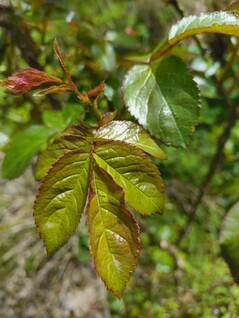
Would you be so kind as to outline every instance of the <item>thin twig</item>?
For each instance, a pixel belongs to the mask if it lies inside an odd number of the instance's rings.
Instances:
[[[79,92],[79,91],[74,83],[68,70],[65,64],[58,44],[57,39],[55,39],[54,44],[54,50],[64,70],[69,82],[70,86],[80,100],[84,100],[85,98],[85,96]]]

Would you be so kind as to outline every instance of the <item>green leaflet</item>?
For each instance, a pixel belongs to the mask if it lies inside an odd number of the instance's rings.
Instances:
[[[94,153],[94,158],[98,165],[110,174],[118,185],[124,189],[126,202],[135,210],[144,215],[149,215],[155,213],[162,213],[164,208],[164,189],[162,180],[156,167],[153,163],[141,150],[136,148],[131,145],[115,141],[113,142],[106,142],[96,147]]]
[[[113,180],[107,173],[103,171],[96,165],[93,172],[91,185],[92,191],[92,195],[89,206],[88,215],[90,246],[96,270],[108,288],[120,299],[124,289],[137,263],[139,252],[139,230],[138,225],[132,214],[126,209],[124,198],[124,192]]]
[[[76,229],[85,205],[86,197],[87,199],[90,170],[90,154],[79,150],[76,150],[66,154],[55,163],[44,178],[39,190],[39,193],[35,202],[34,209],[34,216],[38,231],[45,244],[48,253],[52,252],[62,245],[67,242]]]
[[[80,136],[74,135],[64,135],[59,138],[55,139],[52,144],[50,144],[46,150],[39,155],[37,163],[35,172],[35,176],[36,180],[41,180],[55,161],[61,156],[67,152],[71,151],[76,150],[87,145],[88,141],[84,138]]]
[[[177,57],[171,56],[162,60],[154,70],[148,65],[136,65],[126,75],[123,85],[124,100],[131,114],[147,129],[156,137],[168,145],[186,147],[198,121],[199,113],[199,101],[198,90],[196,84],[193,80],[192,76],[183,62]]]
[[[201,33],[218,33],[230,35],[239,36],[239,21],[237,17],[232,13],[226,12],[221,11],[221,12],[204,13],[197,16],[192,16],[186,17],[179,21],[177,24],[173,25],[169,33],[168,41],[171,47],[175,45],[182,40],[188,37]]]
[[[158,146],[150,136],[143,128],[136,124],[129,121],[112,121],[107,124],[99,129],[95,134],[95,140],[112,140],[125,141],[126,143],[130,143],[157,158],[163,160],[167,159],[167,157],[163,150]]]
[[[45,144],[50,136],[54,134],[55,131],[53,129],[38,125],[34,125],[29,127],[23,131],[17,134],[17,136],[10,141],[8,149],[3,161],[2,168],[2,174],[3,178],[12,179],[18,177],[26,168],[29,165],[32,158],[38,151],[42,149]]]
[[[220,242],[223,256],[228,264],[230,268],[232,274],[236,282],[239,284],[239,253],[238,255],[239,247],[239,234],[238,230],[239,226],[239,202],[237,202],[228,212],[222,224],[220,236]]]

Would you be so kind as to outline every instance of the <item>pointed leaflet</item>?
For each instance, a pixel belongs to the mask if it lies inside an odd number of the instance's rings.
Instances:
[[[131,145],[117,141],[113,142],[106,142],[95,147],[94,154],[93,153],[95,160],[99,166],[109,173],[117,184],[124,189],[126,202],[135,210],[144,215],[149,215],[155,213],[162,213],[164,206],[164,190],[163,183],[158,170],[151,160],[139,149]]]
[[[48,253],[52,252],[62,245],[67,242],[76,229],[85,205],[88,192],[90,169],[90,154],[79,150],[64,154],[52,167],[44,178],[39,190],[39,193],[36,199],[34,207],[34,215],[39,234],[44,241]]]
[[[190,36],[195,35],[201,33],[218,33],[230,35],[239,36],[239,21],[237,17],[233,13],[220,11],[222,12],[203,13],[198,16],[192,16],[186,17],[179,21],[177,24],[173,25],[169,33],[168,41],[171,47],[175,45],[182,40]]]
[[[37,163],[35,172],[35,176],[36,180],[41,180],[48,170],[54,163],[59,157],[66,153],[71,151],[76,150],[85,146],[89,143],[85,138],[75,135],[64,135],[59,138],[55,139],[52,144],[49,145],[48,148],[39,155]]]
[[[5,155],[2,166],[2,174],[3,178],[12,179],[18,177],[26,168],[29,165],[32,158],[46,143],[49,137],[55,133],[53,129],[38,125],[33,125],[22,131],[17,134],[17,136],[12,139],[9,144],[6,155]]]
[[[132,115],[136,117],[140,123],[154,135],[168,145],[179,146],[186,147],[194,130],[198,120],[199,114],[199,101],[198,90],[196,84],[193,80],[192,76],[183,62],[177,57],[171,56],[161,61],[155,69],[148,65],[137,65],[130,70],[126,76],[123,86],[124,96],[124,100]]]
[[[238,255],[239,247],[239,202],[237,202],[229,211],[224,220],[222,226],[220,236],[220,242],[223,256],[228,264],[230,268],[232,274],[236,282],[239,284],[239,253]]]
[[[63,84],[62,80],[53,76],[47,74],[43,72],[33,68],[29,67],[16,72],[7,78],[2,80],[0,80],[0,86],[4,87],[8,89],[7,93],[14,95],[20,95],[25,93],[32,89],[43,86],[47,86],[55,84],[55,85],[59,85]]]
[[[126,209],[124,198],[124,192],[113,180],[107,173],[103,171],[96,165],[92,177],[91,187],[92,189],[92,195],[89,206],[88,215],[90,247],[93,258],[96,271],[102,279],[107,287],[120,299],[124,289],[136,265],[139,254],[139,230],[138,225],[132,214]]]
[[[43,96],[48,94],[52,94],[62,92],[67,92],[72,91],[72,88],[67,84],[62,84],[60,85],[55,85],[45,89],[41,90],[35,94],[33,95],[36,96]]]
[[[102,116],[99,122],[99,126],[101,127],[107,124],[114,119],[117,113],[117,110],[113,112],[108,112],[102,115]]]
[[[137,147],[157,158],[163,160],[167,159],[166,155],[161,148],[157,145],[146,131],[141,127],[129,121],[112,121],[107,124],[99,129],[95,134],[94,139],[97,140],[117,140],[132,144]]]

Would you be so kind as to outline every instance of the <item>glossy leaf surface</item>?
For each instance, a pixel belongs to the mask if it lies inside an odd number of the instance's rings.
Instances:
[[[149,215],[155,213],[162,213],[164,206],[164,189],[162,180],[156,167],[150,159],[139,149],[128,144],[114,141],[115,142],[106,142],[96,147],[94,153],[94,157],[99,166],[109,173],[117,184],[124,189],[126,202],[134,209],[144,215]]]
[[[157,158],[163,160],[167,159],[167,157],[163,150],[159,147],[146,131],[141,127],[129,121],[111,121],[106,125],[100,128],[95,134],[95,140],[117,140],[132,144],[137,147]]]
[[[88,214],[89,232],[91,253],[93,257],[95,268],[107,287],[120,299],[124,289],[137,263],[139,252],[139,229],[136,221],[130,211],[126,209],[124,198],[124,192],[113,180],[108,174],[96,166],[93,173],[91,187],[93,192],[89,207]]]
[[[33,156],[46,144],[47,140],[50,136],[54,134],[54,130],[53,129],[38,125],[34,125],[29,127],[20,133],[14,138],[10,141],[7,152],[4,158],[2,166],[2,174],[3,178],[12,179],[17,177],[23,173],[23,172],[29,164]]]
[[[75,152],[71,152],[66,154],[55,163],[44,178],[39,190],[39,193],[36,199],[34,207],[34,216],[38,231],[45,244],[48,253],[52,252],[62,245],[67,242],[76,229],[82,213],[83,212],[88,192],[90,163],[90,157],[89,153],[76,150]]]
[[[183,62],[179,58],[171,56],[161,61],[154,70],[148,65],[137,65],[130,70],[126,76],[123,86],[124,95],[124,99],[127,106],[132,115],[138,119],[138,121],[156,137],[168,145],[186,147],[194,130],[198,120],[199,114],[199,101],[198,90],[196,84],[193,80],[192,76]]]
[[[186,38],[200,33],[218,33],[230,35],[239,36],[239,21],[237,17],[232,13],[226,12],[220,11],[222,12],[203,13],[198,16],[192,16],[186,17],[181,20],[170,29],[168,40],[170,45],[174,45]]]
[[[231,208],[226,216],[222,225],[220,238],[220,242],[222,250],[223,255],[225,259],[228,264],[232,274],[236,282],[239,284],[239,243],[239,202],[236,204]]]
[[[50,144],[46,150],[39,155],[38,159],[35,173],[35,177],[37,180],[41,180],[47,172],[48,170],[54,163],[59,157],[68,152],[76,150],[87,145],[88,143],[89,142],[85,139],[76,135],[63,135],[63,136],[54,140],[52,144]]]

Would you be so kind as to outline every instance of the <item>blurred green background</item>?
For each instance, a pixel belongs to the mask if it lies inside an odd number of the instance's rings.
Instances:
[[[213,317],[234,318],[239,317],[239,287],[234,283],[227,265],[221,256],[219,237],[221,223],[231,205],[238,200],[239,176],[239,122],[234,126],[223,150],[223,157],[208,185],[196,215],[182,239],[178,240],[187,222],[192,201],[209,167],[228,115],[225,104],[218,94],[214,76],[228,65],[224,85],[233,101],[237,101],[239,96],[238,83],[239,65],[237,57],[230,66],[227,62],[232,54],[239,55],[231,51],[238,45],[235,38],[208,35],[199,37],[206,54],[201,53],[192,39],[182,43],[175,51],[191,68],[202,94],[200,121],[188,150],[163,147],[169,158],[167,162],[157,162],[166,186],[166,205],[165,214],[144,218],[137,215],[141,228],[141,254],[137,268],[127,288],[122,300],[116,300],[105,288],[93,270],[88,249],[88,233],[83,219],[78,231],[67,244],[52,256],[47,256],[41,241],[36,233],[32,211],[32,206],[38,185],[33,179],[34,161],[21,177],[14,180],[0,180],[0,317],[72,318],[76,317],[151,318],[208,318]],[[180,11],[173,5],[176,1],[138,0],[133,1],[121,0],[77,0],[67,1],[59,0],[7,1],[1,0],[0,5],[0,80],[28,65],[45,71],[61,78],[64,74],[54,54],[53,41],[57,38],[71,74],[80,91],[87,91],[105,80],[105,97],[100,106],[102,111],[118,109],[119,119],[132,119],[123,104],[120,87],[127,69],[132,66],[129,57],[148,53],[166,35],[172,25],[181,18],[180,9],[186,15],[222,9],[229,5],[228,1],[207,0],[193,1],[179,0]],[[84,113],[76,98],[68,93],[43,97],[35,97],[30,94],[18,97],[7,95],[0,89],[0,161],[7,149],[7,140],[29,126],[42,124],[60,131],[78,118],[92,123],[91,113]]]

